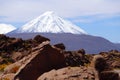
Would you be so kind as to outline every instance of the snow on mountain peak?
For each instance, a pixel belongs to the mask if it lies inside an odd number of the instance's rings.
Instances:
[[[35,19],[34,19],[21,27],[14,31],[17,33],[34,33],[38,32],[43,33],[65,33],[80,34],[87,34],[86,32],[79,27],[66,20],[65,20],[58,16],[52,11],[48,11],[46,12]]]
[[[0,34],[6,34],[16,29],[15,27],[9,24],[0,24]]]
[[[48,11],[46,12],[42,15],[41,16],[45,15],[43,16],[47,15],[50,15],[55,14],[54,11]]]

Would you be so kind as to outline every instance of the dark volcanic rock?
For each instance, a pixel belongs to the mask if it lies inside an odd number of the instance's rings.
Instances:
[[[54,46],[63,50],[65,50],[65,45],[62,43],[58,43],[60,44],[55,44]]]
[[[10,52],[17,49],[18,48],[22,47],[23,40],[19,38],[10,38],[4,35],[0,35],[0,52],[4,51],[5,52]]]
[[[78,49],[78,53],[82,53],[80,54],[85,55],[85,50],[84,49],[80,49],[79,51]]]
[[[0,34],[0,39],[6,40],[8,37],[2,34]]]
[[[120,80],[119,75],[119,74],[113,71],[105,71],[101,72],[99,76],[99,80]]]
[[[6,50],[14,50],[22,47],[22,44],[23,40],[21,39],[16,39],[14,40],[6,46]]]
[[[112,53],[119,53],[119,51],[117,50],[112,50],[108,52]]]
[[[39,35],[38,35],[34,37],[36,38],[27,40],[23,40],[20,38],[12,38],[5,35],[2,35],[1,33],[0,38],[0,56],[4,57],[4,59],[7,58],[12,59],[13,62],[14,60],[14,62],[19,60],[23,58],[25,56],[29,55],[31,51],[31,49],[37,46],[43,42],[46,41],[51,41],[49,39]],[[21,54],[16,54],[19,53]]]
[[[51,40],[40,35],[36,35],[34,38],[35,41],[37,41],[37,43],[41,43],[45,41],[49,41]]]
[[[85,52],[82,48],[81,50],[75,51],[65,51],[64,54],[65,58],[65,62],[67,66],[78,66],[82,65],[83,66],[85,64],[91,63],[90,62],[85,55]]]

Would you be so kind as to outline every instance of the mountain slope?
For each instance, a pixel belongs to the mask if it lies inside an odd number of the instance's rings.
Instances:
[[[58,16],[53,12],[51,11],[49,11],[45,13],[33,20],[24,25],[11,33],[15,33],[13,32],[18,33],[37,33],[35,32],[44,33],[65,33],[80,34],[87,34],[86,32],[79,27],[66,20],[65,20]]]
[[[116,49],[120,50],[119,45],[117,45],[101,37],[98,37],[89,35],[83,30],[79,27],[66,20],[63,19],[55,14],[54,12],[49,11],[45,13],[33,20],[29,22],[23,26],[15,30],[8,34],[8,36],[15,37],[23,38],[24,39],[28,39],[32,38],[38,34],[42,35],[50,39],[52,44],[63,43],[65,44],[67,50],[77,50],[81,48],[85,49],[87,53],[97,53],[101,51],[107,51],[112,49]],[[57,34],[54,34],[55,33]]]
[[[8,36],[15,37],[19,38],[28,39],[32,38],[39,34],[48,38],[51,40],[51,44],[64,43],[66,47],[66,50],[78,50],[82,48],[85,49],[86,52],[89,53],[98,53],[102,51],[108,51],[113,49],[113,50],[115,49],[120,50],[120,47],[117,47],[119,46],[101,37],[99,37],[88,35],[83,35],[69,34],[63,33],[59,34],[49,33],[18,33],[16,34],[8,34]]]
[[[16,29],[15,27],[9,24],[0,24],[0,34],[5,34],[10,32]]]

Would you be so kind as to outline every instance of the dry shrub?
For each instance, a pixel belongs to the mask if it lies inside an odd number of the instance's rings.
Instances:
[[[5,64],[1,64],[0,67],[0,71],[4,71],[5,68],[9,65],[11,64],[9,63]]]
[[[106,61],[103,56],[99,55],[95,55],[97,56],[94,56],[92,63],[95,69],[99,72],[101,72],[105,70],[109,69],[109,67]]]
[[[10,73],[16,73],[20,67],[21,65],[18,63],[14,63],[10,65],[5,68],[4,71],[5,74]]]

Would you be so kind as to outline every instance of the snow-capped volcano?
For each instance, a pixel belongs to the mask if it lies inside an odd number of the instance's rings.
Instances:
[[[12,32],[21,33],[65,33],[80,34],[87,34],[86,32],[79,27],[66,20],[65,20],[58,16],[52,11],[49,11],[41,15],[35,19],[29,22],[21,27],[14,31]]]
[[[15,27],[9,24],[0,24],[0,34],[6,34],[16,29]]]

